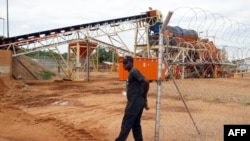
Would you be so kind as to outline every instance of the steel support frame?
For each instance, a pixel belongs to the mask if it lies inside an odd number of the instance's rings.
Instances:
[[[113,38],[111,37],[117,36],[121,42],[116,42],[121,44],[122,49],[127,50],[128,50],[128,48],[119,36],[119,33],[137,29],[143,27],[147,26],[150,21],[153,21],[155,17],[146,17],[146,18],[130,20],[128,21],[123,21],[112,24],[97,25],[86,28],[60,33],[56,33],[46,36],[41,35],[40,37],[32,37],[25,40],[20,39],[16,42],[5,44],[0,45],[0,48],[3,48],[7,50],[13,50],[13,56],[16,56],[25,54],[36,51],[53,46],[57,46],[69,43],[70,42],[76,40],[84,39],[89,37],[94,38],[106,36],[108,36],[108,38]],[[20,52],[16,52],[20,49],[21,47],[22,51]],[[118,46],[119,48],[119,45],[113,44],[114,46]]]

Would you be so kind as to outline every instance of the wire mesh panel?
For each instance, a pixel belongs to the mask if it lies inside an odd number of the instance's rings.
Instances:
[[[163,81],[161,86],[162,88],[160,118],[160,141],[175,140],[223,140],[223,126],[226,124],[249,124],[250,122],[249,115],[250,117],[250,100],[249,89],[250,76],[243,78],[237,78],[199,79],[180,79],[176,80],[177,86],[181,92],[181,94],[176,90],[176,87],[171,79],[167,81]],[[182,95],[187,106],[187,109],[182,101],[181,96]],[[194,121],[193,123],[189,113],[189,111]],[[151,84],[152,87],[157,84]],[[198,132],[197,131],[195,126],[197,126]]]
[[[163,77],[159,73],[157,83],[150,85],[155,87],[156,97],[156,112],[155,141],[166,141],[171,140],[185,141],[202,140],[221,141],[224,137],[224,125],[229,124],[250,124],[250,97],[249,92],[250,72],[248,68],[249,53],[249,49],[239,48],[225,45],[221,46],[215,45],[215,41],[211,41],[208,39],[196,38],[196,36],[182,35],[176,34],[169,29],[165,29],[167,26],[169,20],[164,20],[167,24],[161,28],[162,32],[159,35],[158,62],[163,63],[158,65],[158,71],[162,70],[162,66],[166,66],[165,79],[159,79]],[[205,27],[200,24],[199,27]],[[223,33],[223,38],[226,38]],[[198,27],[197,31],[200,31]]]
[[[155,103],[160,104],[160,110],[155,112],[160,112],[159,117],[160,115],[159,138],[158,140],[163,141],[174,140],[183,141],[203,140],[214,141],[218,140],[219,141],[223,140],[223,128],[225,124],[250,124],[250,100],[249,89],[250,75],[249,70],[245,70],[245,72],[239,74],[238,70],[228,73],[233,67],[221,67],[226,64],[213,61],[215,56],[211,55],[211,52],[206,50],[202,55],[199,55],[201,61],[199,63],[193,62],[194,58],[188,50],[185,55],[186,45],[176,49],[172,52],[168,52],[171,46],[165,45],[166,51],[162,53],[163,59],[163,64],[167,66],[166,79],[163,80],[159,79],[157,83],[152,83],[151,88],[152,86],[151,92],[155,91],[157,97],[162,97]],[[229,74],[224,77],[215,75],[215,71],[218,75],[220,71],[216,71],[214,65],[219,65],[220,70]],[[169,59],[174,52],[179,52],[174,56],[182,55],[183,60],[173,59]],[[198,75],[185,75],[194,73]],[[202,58],[202,56],[207,55],[207,58]],[[209,65],[212,69],[207,69]],[[190,55],[188,59],[184,58]],[[225,66],[234,66],[228,64]]]

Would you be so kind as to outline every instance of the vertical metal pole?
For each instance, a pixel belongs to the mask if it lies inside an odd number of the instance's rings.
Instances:
[[[170,11],[167,16],[160,30],[159,34],[159,40],[158,57],[158,71],[157,90],[156,107],[156,114],[155,131],[155,141],[159,141],[160,124],[160,113],[161,97],[161,93],[162,73],[162,68],[163,52],[163,37],[164,31],[165,31],[170,20],[173,13],[173,12]],[[168,45],[168,40],[167,43]]]
[[[97,72],[99,72],[99,47],[97,47],[97,58],[96,56],[97,60]]]
[[[115,60],[114,62],[115,59],[114,58],[115,54],[113,50],[112,52],[112,63],[111,72],[115,71],[114,70],[115,64]]]
[[[158,76],[157,85],[157,90],[156,107],[156,114],[155,131],[155,141],[159,141],[159,137],[160,123],[160,113],[161,97],[161,85],[162,79],[161,81],[162,75],[162,56],[163,40],[163,33],[160,33],[159,41],[158,56],[158,73],[157,78]]]
[[[7,0],[6,4],[7,2],[7,38],[9,38],[9,14],[8,10],[9,12],[8,7],[8,0]]]
[[[69,78],[71,78],[72,70],[70,70],[70,61],[71,55],[70,48],[70,44],[68,44],[68,48],[67,61],[67,73],[68,71],[67,76]]]
[[[74,70],[75,68],[75,78],[74,79],[78,81],[79,79],[79,73],[80,69],[79,71],[80,65],[80,50],[81,46],[80,45],[80,41],[78,41],[76,45],[77,51],[77,56],[76,54],[77,58],[76,56],[76,62],[74,68],[75,66]]]
[[[89,47],[89,42],[87,39],[87,81],[89,81],[90,71],[90,58],[89,55],[90,57],[89,52],[90,48]]]
[[[150,58],[151,58],[150,52],[150,48],[149,35],[149,28],[150,27],[146,26],[146,36],[147,50],[147,57]]]
[[[185,73],[184,75],[185,67],[186,66],[182,65],[182,67],[181,78],[184,79]],[[183,65],[185,61],[185,59],[184,61],[185,57],[185,52],[186,50],[182,52],[182,63]]]

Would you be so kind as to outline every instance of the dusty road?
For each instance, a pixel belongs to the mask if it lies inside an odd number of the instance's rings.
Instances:
[[[118,73],[97,73],[95,78],[91,78],[90,82],[84,81],[79,82],[61,81],[41,81],[13,80],[6,78],[0,79],[0,141],[96,141],[113,141],[119,133],[124,107],[126,103],[126,98],[121,94],[126,82],[118,81]],[[220,97],[226,97],[229,91],[233,89],[241,91],[244,102],[236,102],[232,100],[219,101],[218,98],[211,95],[200,98],[194,93],[186,97],[191,112],[194,116],[202,136],[198,138],[195,135],[195,130],[187,113],[183,104],[177,95],[162,95],[162,110],[167,112],[161,112],[161,128],[160,137],[161,141],[176,140],[193,140],[197,138],[200,140],[223,140],[222,135],[223,124],[228,123],[250,123],[250,104],[244,101],[250,101],[250,79],[239,80],[237,79],[214,79],[212,80],[200,80],[199,83],[203,83],[214,88],[220,90]],[[143,135],[145,141],[150,141],[154,140],[156,93],[156,85],[153,81],[150,85],[149,100],[150,110],[143,113],[142,120]],[[189,83],[194,80],[187,80],[178,82],[182,84]],[[128,141],[133,141],[132,136],[130,133]],[[226,82],[233,83],[232,85],[225,85]],[[219,133],[214,133],[215,129]],[[173,91],[170,87],[169,92]],[[197,90],[198,93],[203,90]],[[220,85],[224,85],[221,89]]]

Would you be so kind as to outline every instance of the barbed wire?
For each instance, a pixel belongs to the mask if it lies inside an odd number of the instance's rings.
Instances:
[[[250,45],[250,25],[245,24],[237,21],[238,20],[230,19],[230,18],[217,13],[213,13],[213,12],[196,7],[195,8],[185,7],[179,7],[173,10],[174,13],[170,22],[169,25],[174,25],[179,26],[182,28],[192,29],[196,30],[200,37],[203,38],[213,38],[215,42],[216,40],[216,45],[220,45],[237,47],[249,47]]]

